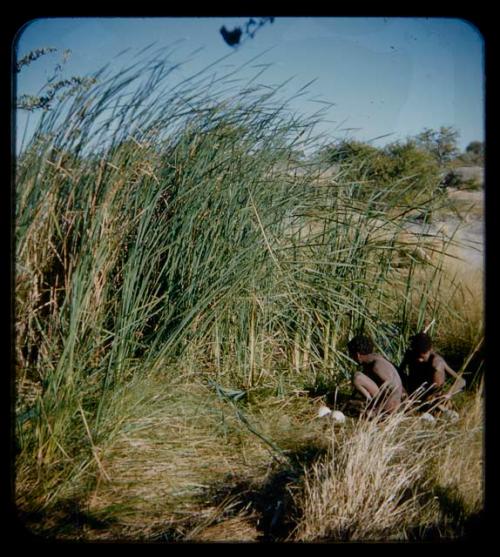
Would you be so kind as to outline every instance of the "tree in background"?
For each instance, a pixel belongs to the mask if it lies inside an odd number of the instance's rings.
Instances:
[[[432,184],[436,184],[439,182],[440,172],[439,166],[435,158],[431,152],[421,148],[416,140],[412,138],[409,138],[403,142],[395,142],[388,145],[383,149],[384,154],[391,160],[389,177],[394,180],[400,177],[405,177],[410,180],[416,180],[419,185],[426,188]]]
[[[484,142],[480,141],[471,141],[466,148],[465,153],[461,155],[460,160],[467,164],[482,166],[484,165]]]
[[[484,142],[475,140],[469,143],[464,152],[454,159],[450,165],[448,170],[443,179],[443,185],[447,187],[476,190],[483,186],[484,182],[484,175],[482,167],[484,167]]]
[[[321,159],[328,164],[337,166],[344,173],[348,174],[353,183],[358,184],[353,194],[356,198],[363,198],[370,195],[373,190],[380,191],[379,201],[383,202],[388,196],[398,195],[403,203],[413,201],[417,198],[426,197],[439,186],[441,178],[440,168],[433,154],[422,148],[415,139],[410,138],[403,142],[397,141],[380,148],[354,140],[344,140],[324,147],[320,153]],[[397,189],[392,186],[399,183]]]
[[[323,147],[320,153],[320,157],[326,162],[330,164],[338,164],[350,161],[367,159],[371,161],[375,157],[379,155],[379,149],[366,143],[355,140],[348,139],[333,143]]]
[[[436,160],[441,168],[449,163],[459,155],[458,141],[459,137],[459,132],[452,127],[442,126],[437,130],[427,128],[415,137],[416,144],[422,149],[430,153]]]

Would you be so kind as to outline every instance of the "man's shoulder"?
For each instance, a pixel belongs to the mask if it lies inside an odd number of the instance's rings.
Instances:
[[[386,357],[381,354],[377,353],[375,355],[374,353],[375,359],[375,360],[387,363],[390,365],[393,365]]]
[[[445,366],[446,362],[442,356],[435,352],[432,352],[430,358],[431,363],[434,368],[441,368]]]
[[[373,363],[373,369],[381,369],[391,371],[396,369],[394,365],[386,358],[380,354],[376,354]]]

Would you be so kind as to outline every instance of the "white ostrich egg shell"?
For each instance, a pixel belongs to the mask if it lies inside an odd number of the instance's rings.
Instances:
[[[318,417],[323,417],[331,413],[332,411],[326,406],[321,406],[318,411]]]
[[[333,411],[332,414],[332,420],[336,422],[337,423],[345,423],[346,419],[345,415],[340,411]]]

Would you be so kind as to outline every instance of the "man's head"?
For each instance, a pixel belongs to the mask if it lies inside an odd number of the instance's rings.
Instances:
[[[412,354],[414,358],[417,362],[422,363],[427,361],[431,353],[432,347],[432,341],[430,337],[425,333],[421,332],[413,336],[410,340],[410,349]]]
[[[362,335],[357,335],[348,342],[347,346],[349,351],[350,357],[358,363],[360,363],[362,356],[370,354],[373,352],[373,344],[370,338],[366,336]]]

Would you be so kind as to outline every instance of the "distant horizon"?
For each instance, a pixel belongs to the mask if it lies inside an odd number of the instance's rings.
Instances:
[[[124,49],[131,49],[121,57],[123,63],[153,41],[160,47],[179,41],[178,52],[179,60],[183,60],[195,50],[200,49],[189,63],[192,72],[226,55],[230,55],[225,66],[243,66],[241,77],[255,75],[259,65],[270,65],[259,78],[261,85],[281,83],[293,77],[283,93],[289,95],[311,81],[307,94],[291,103],[293,110],[306,117],[323,105],[331,104],[326,117],[318,124],[317,132],[326,134],[333,141],[347,137],[379,146],[413,137],[427,128],[453,127],[459,134],[458,147],[462,153],[472,141],[484,141],[484,43],[479,31],[467,21],[449,18],[393,18],[277,17],[236,49],[225,44],[219,31],[223,25],[230,30],[238,26],[243,28],[248,18],[221,17],[155,18],[98,18],[40,18],[29,23],[20,31],[17,43],[17,60],[36,48],[49,47],[57,48],[58,52],[40,58],[18,73],[18,94],[35,94],[45,82],[66,48],[72,53],[63,67],[61,77],[86,76],[113,59]],[[18,111],[17,148],[28,118],[26,111]],[[179,76],[189,75],[187,66],[179,70]],[[35,116],[29,116],[31,133]]]

